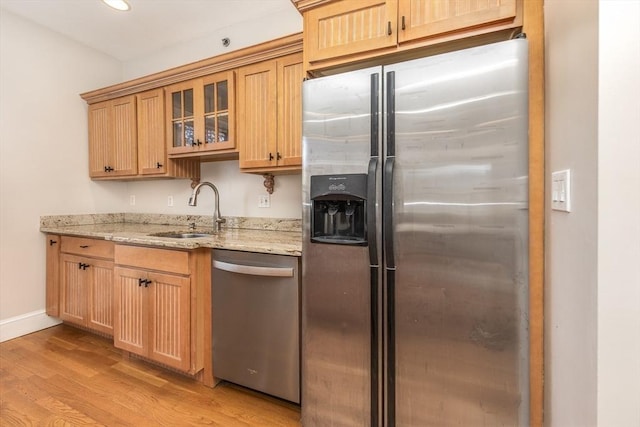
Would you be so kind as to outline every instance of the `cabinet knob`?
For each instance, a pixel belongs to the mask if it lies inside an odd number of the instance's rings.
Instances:
[[[162,168],[164,166],[159,162],[157,162],[156,167],[158,169]]]

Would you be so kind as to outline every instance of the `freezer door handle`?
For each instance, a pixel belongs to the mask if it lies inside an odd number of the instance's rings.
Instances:
[[[367,181],[367,206],[366,210],[367,220],[367,236],[370,260],[370,266],[374,267],[379,265],[378,258],[376,224],[376,197],[377,165],[378,163],[377,158],[371,158],[369,162]]]
[[[384,231],[386,267],[388,269],[395,268],[394,246],[393,223],[393,175],[394,171],[395,157],[387,157],[385,164],[384,189],[383,199]]]
[[[240,274],[274,277],[293,277],[294,272],[294,268],[272,267],[264,267],[235,264],[214,260],[213,263],[213,267],[220,270]]]

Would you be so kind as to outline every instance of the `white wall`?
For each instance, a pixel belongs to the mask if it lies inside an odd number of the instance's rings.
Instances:
[[[551,426],[640,426],[640,170],[640,3],[635,1],[593,0],[585,1],[545,0],[547,189],[552,171],[568,168],[572,171],[572,213],[547,211],[546,244],[545,325],[545,424]]]
[[[39,231],[39,216],[49,214],[119,211],[125,208],[126,187],[113,183],[93,183],[88,179],[86,106],[79,93],[118,82],[121,78],[121,63],[0,9],[0,194],[0,321],[29,313],[41,313],[45,305],[45,253],[44,236]]]
[[[640,426],[640,1],[601,0],[599,4],[599,74],[598,188],[598,426]]]
[[[546,79],[546,173],[548,182],[552,171],[570,169],[572,174],[572,212],[566,213],[547,210],[546,225],[545,340],[545,420],[547,425],[562,427],[578,426],[583,427],[596,425],[597,391],[597,223],[598,87],[598,1],[545,0]]]

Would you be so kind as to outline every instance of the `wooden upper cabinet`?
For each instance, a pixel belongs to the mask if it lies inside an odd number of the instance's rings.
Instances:
[[[164,92],[161,88],[133,95],[96,103],[89,105],[89,153],[90,177],[96,179],[119,179],[168,177],[191,178],[199,178],[200,174],[199,162],[195,160],[184,160],[173,162],[168,160],[165,132],[165,109]]]
[[[136,95],[137,101],[138,147],[138,170],[141,175],[161,175],[167,172],[167,152],[165,140],[165,117],[164,92],[161,88]]]
[[[396,43],[397,0],[361,0],[357,1],[338,1],[319,8],[313,9],[306,13],[304,17],[304,48],[305,54],[310,62],[334,58],[357,53],[372,51],[383,48],[394,47]]]
[[[166,98],[166,122],[167,144],[169,148],[169,155],[173,157],[183,157],[198,156],[213,152],[235,152],[235,84],[233,71],[227,71],[172,85],[165,88]]]
[[[301,169],[301,90],[303,77],[302,54],[295,54],[243,67],[238,72],[238,132],[240,168],[250,172],[265,172]]]
[[[90,173],[91,178],[129,176],[137,174],[137,140],[136,117],[136,103],[135,96],[128,96],[107,101],[89,105],[89,141]]]
[[[516,28],[522,25],[522,0],[333,0],[324,0],[308,6],[304,3],[299,3],[304,16],[304,38],[305,70],[310,71],[320,70],[368,60],[377,57],[483,34]]]
[[[398,11],[399,21],[398,42],[402,43],[418,39],[443,35],[454,32],[474,30],[481,27],[498,23],[512,22],[516,19],[517,5],[517,0],[441,0],[437,1],[421,0],[398,0]]]

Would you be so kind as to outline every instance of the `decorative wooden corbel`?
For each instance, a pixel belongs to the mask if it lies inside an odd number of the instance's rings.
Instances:
[[[272,174],[263,174],[264,181],[263,184],[269,194],[272,194],[274,190],[275,181],[274,180],[274,175]]]

